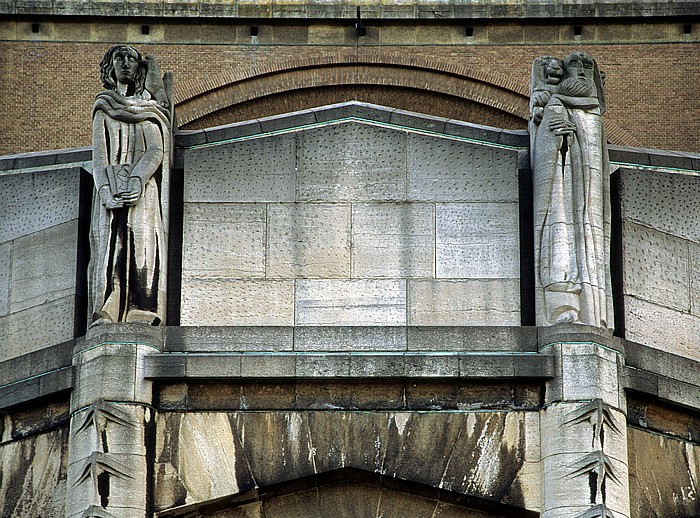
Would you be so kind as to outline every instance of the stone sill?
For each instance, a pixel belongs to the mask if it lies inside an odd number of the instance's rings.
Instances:
[[[362,19],[412,19],[435,20],[464,19],[523,19],[582,18],[675,17],[699,15],[700,11],[697,2],[690,0],[672,2],[662,1],[618,0],[599,2],[592,1],[571,3],[554,0],[416,0],[408,2],[359,3]],[[0,8],[0,14],[27,15],[84,16],[144,16],[178,18],[201,17],[268,19],[356,19],[358,3],[335,0],[320,2],[309,0],[296,1],[260,0],[242,2],[238,0],[218,0],[206,2],[163,2],[159,0],[147,0],[137,3],[125,0],[102,0],[98,1],[70,0],[55,2],[48,0],[6,0]]]

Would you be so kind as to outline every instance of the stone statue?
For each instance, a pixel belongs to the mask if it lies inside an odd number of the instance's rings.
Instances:
[[[609,160],[601,116],[606,111],[602,87],[603,78],[595,62],[588,54],[575,51],[563,60],[551,57],[541,57],[534,61],[532,70],[530,127],[533,179],[536,282],[537,294],[537,324],[580,323],[612,330],[614,325],[609,263],[610,251],[610,223]]]
[[[155,325],[164,324],[166,303],[167,229],[167,203],[171,146],[172,96],[172,80],[170,74],[161,77],[157,61],[151,56],[144,57],[131,46],[113,46],[101,61],[101,77],[105,90],[97,95],[93,110],[93,174],[95,187],[90,238],[91,242],[91,258],[89,272],[89,289],[92,311],[91,326],[117,322],[140,322]]]

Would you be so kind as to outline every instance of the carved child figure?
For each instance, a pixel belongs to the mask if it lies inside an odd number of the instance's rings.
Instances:
[[[91,326],[117,322],[140,322],[156,325],[163,324],[165,317],[167,198],[171,134],[171,106],[157,61],[151,56],[144,57],[132,46],[114,46],[106,53],[101,64],[101,79],[106,90],[97,95],[93,110],[93,176],[97,195],[94,200],[91,229],[91,258],[89,280],[92,311]]]
[[[537,325],[550,325],[558,323],[580,323],[613,330],[613,317],[609,259],[610,223],[609,163],[601,116],[605,109],[601,75],[594,60],[586,53],[574,52],[562,61],[549,57],[540,58],[534,62],[531,86],[531,156],[533,175],[536,265],[537,311]]]

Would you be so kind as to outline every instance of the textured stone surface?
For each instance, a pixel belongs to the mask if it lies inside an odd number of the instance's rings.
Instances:
[[[653,302],[666,307],[688,312],[690,308],[690,290],[691,278],[689,266],[689,241],[627,221],[623,226],[623,284],[625,294]]]
[[[295,324],[300,325],[406,325],[406,281],[402,280],[297,280],[296,286]]]
[[[436,210],[436,277],[441,278],[519,278],[519,228],[517,204],[501,203],[474,203],[472,204],[438,204]]]
[[[299,133],[297,201],[405,201],[406,179],[405,165],[406,143],[406,133],[354,121],[306,131]]]
[[[520,302],[519,279],[466,279],[464,280],[438,280],[432,281],[412,280],[408,281],[408,324],[414,326],[504,326],[520,324]]]
[[[253,139],[221,145],[190,150],[186,151],[185,160],[187,174],[185,179],[184,198],[185,202],[225,202],[294,201],[295,185],[295,136],[287,134],[260,139]]]
[[[75,296],[69,296],[15,313],[0,318],[0,336],[4,339],[3,346],[0,350],[0,359],[5,360],[36,351],[45,347],[70,340],[74,337],[74,324],[73,319],[75,308]]]
[[[37,233],[15,239],[12,245],[12,263],[10,272],[9,299],[10,297],[9,312],[13,313],[41,305],[48,301],[68,298],[76,292],[77,237],[78,227],[77,219]],[[66,318],[73,317],[67,313]]]
[[[78,218],[80,187],[80,170],[75,168],[29,173],[24,173],[0,176],[0,242],[8,241],[22,236],[26,236]]]
[[[265,277],[265,244],[266,210],[263,204],[212,203],[187,203],[184,210],[183,253],[183,275],[187,277],[206,278],[236,278]]]
[[[408,350],[454,351],[512,351],[537,352],[536,328],[518,327],[493,327],[489,326],[467,327],[441,326],[417,326],[408,328]]]
[[[525,490],[541,475],[536,471],[523,468],[536,445],[531,442],[530,427],[538,428],[538,419],[525,419],[525,413],[437,413],[415,414],[395,412],[362,413],[358,412],[242,412],[220,413],[203,412],[194,414],[161,413],[158,418],[156,456],[156,508],[162,509],[187,501],[200,501],[340,468],[353,467],[413,481],[448,490],[535,509],[541,505],[537,495]]]
[[[351,209],[350,205],[330,204],[273,204],[268,206],[268,224],[266,254],[267,258],[266,269],[268,278],[325,278],[350,277],[350,241]]]
[[[247,325],[292,325],[294,321],[294,282],[283,280],[239,280],[219,279],[213,280],[185,279],[182,288],[181,325]]]
[[[632,508],[632,516],[636,518],[682,518],[700,515],[700,499],[698,495],[698,482],[700,478],[700,446],[696,443],[682,441],[632,428],[628,430],[630,485],[630,500]]]
[[[424,135],[410,134],[408,141],[408,200],[415,201],[455,202],[518,202],[518,182],[517,151],[498,148],[463,141]]]
[[[2,482],[0,486],[0,514],[7,517],[28,518],[39,516],[64,516],[65,505],[68,447],[68,428],[61,428],[56,430],[13,442],[0,444],[0,473],[2,473]]]
[[[301,326],[294,329],[294,351],[303,351],[401,351],[406,350],[407,332],[406,327],[340,327],[336,326],[330,327],[321,327]]]
[[[626,315],[625,319],[626,337],[630,340],[655,348],[667,351],[674,354],[700,361],[700,349],[698,349],[698,336],[700,336],[700,317],[695,316],[631,297],[625,296],[624,301]]]
[[[216,352],[243,351],[291,351],[293,347],[293,327],[261,326],[257,327],[237,326],[222,326],[216,327],[196,326],[166,327],[166,339],[165,350],[171,352],[183,351]]]
[[[700,212],[700,179],[696,176],[655,171],[637,171],[625,169],[621,173],[622,185],[622,214],[624,218],[691,241],[700,242],[700,227],[697,223]]]
[[[434,277],[435,217],[433,204],[354,204],[352,216],[352,274],[353,278],[374,277]]]

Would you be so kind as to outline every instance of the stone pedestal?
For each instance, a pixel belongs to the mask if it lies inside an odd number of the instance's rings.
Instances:
[[[117,517],[132,518],[148,515],[149,462],[146,445],[152,432],[154,419],[152,382],[143,378],[143,361],[145,356],[162,350],[162,329],[138,324],[113,324],[92,328],[75,348],[73,363],[75,374],[74,389],[71,399],[71,412],[66,517]]]
[[[543,477],[543,518],[594,518],[601,517],[626,518],[630,516],[626,422],[624,396],[618,380],[618,367],[623,365],[623,355],[618,340],[594,328],[576,325],[552,326],[541,333],[540,351],[555,355],[556,377],[547,384],[545,406],[540,415]]]

